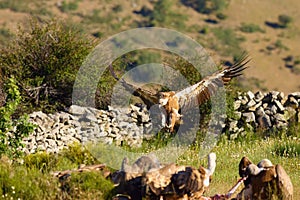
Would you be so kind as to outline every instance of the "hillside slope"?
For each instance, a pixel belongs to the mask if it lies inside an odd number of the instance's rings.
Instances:
[[[228,7],[221,12],[227,16],[224,20],[218,20],[214,14],[202,14],[190,7],[185,6],[182,1],[173,1],[170,9],[174,13],[182,15],[174,20],[183,20],[184,26],[168,23],[162,24],[162,26],[174,29],[184,33],[195,39],[207,49],[212,55],[216,62],[225,61],[232,61],[232,56],[236,54],[228,51],[242,52],[244,50],[248,51],[252,60],[251,65],[252,67],[245,72],[245,80],[241,81],[242,85],[248,89],[257,90],[279,90],[287,93],[296,91],[300,89],[300,82],[296,79],[300,78],[300,46],[298,42],[300,41],[300,13],[298,12],[300,5],[297,0],[279,1],[281,0],[267,0],[263,1],[255,0],[249,1],[231,0]],[[145,25],[150,18],[141,14],[142,8],[146,8],[152,11],[156,1],[140,0],[128,0],[124,1],[120,0],[113,1],[103,0],[98,1],[94,0],[79,0],[59,1],[55,0],[43,1],[33,1],[25,0],[20,3],[8,0],[3,0],[0,3],[0,43],[4,43],[9,41],[9,35],[16,32],[18,25],[25,27],[29,25],[30,16],[38,16],[39,18],[46,19],[56,18],[65,20],[69,24],[78,28],[84,32],[99,38],[103,40],[115,33],[137,27]],[[279,15],[287,15],[293,19],[288,28],[276,28]],[[259,27],[261,31],[256,30],[250,33],[247,33],[240,30],[242,24],[250,25]],[[284,58],[290,58],[289,62],[285,61]],[[205,34],[201,33],[202,30],[207,30]],[[223,41],[229,39],[228,43]],[[220,36],[222,31],[224,36]],[[230,49],[226,45],[232,46]],[[218,23],[211,23],[215,21]]]

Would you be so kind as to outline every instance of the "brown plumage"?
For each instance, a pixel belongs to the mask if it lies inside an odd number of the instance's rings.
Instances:
[[[155,94],[142,88],[133,85],[128,83],[123,79],[118,78],[113,70],[112,65],[110,65],[110,69],[111,73],[116,80],[121,81],[121,83],[126,89],[131,91],[133,95],[140,97],[149,108],[153,105],[158,104],[158,103],[167,110],[167,117],[170,122],[177,121],[171,118],[174,117],[178,118],[179,115],[175,113],[178,112],[181,107],[187,109],[191,107],[203,104],[211,98],[211,96],[215,94],[218,88],[228,84],[231,80],[233,78],[241,75],[243,70],[247,68],[246,66],[249,62],[248,56],[244,54],[233,66],[229,66],[225,67],[221,70],[214,73],[206,77],[199,82],[193,85],[179,91],[170,91],[174,94],[172,100],[176,99],[177,102],[173,102],[172,105],[179,105],[179,109],[166,108],[166,106],[171,104],[163,103],[165,104],[160,104],[161,100],[166,97],[161,97],[160,93]],[[168,123],[167,122],[166,126],[173,131],[174,123]],[[171,124],[173,126],[168,127]]]
[[[218,88],[228,84],[231,80],[233,78],[242,75],[242,71],[247,68],[246,64],[248,64],[250,60],[249,60],[247,55],[243,55],[233,66],[227,67],[208,76],[199,82],[178,92],[175,94],[178,98],[179,103],[181,107],[185,106],[189,106],[200,105],[204,103],[210,99],[212,95],[216,92]]]
[[[293,186],[291,181],[289,177],[281,165],[278,164],[274,166],[269,159],[265,159],[261,160],[258,165],[254,165],[247,157],[243,157],[240,162],[239,167],[239,173],[241,177],[247,177],[247,180],[245,182],[245,188],[238,194],[236,199],[258,199],[265,200],[272,199],[272,196],[275,196],[282,200],[293,200]]]
[[[139,158],[130,168],[129,172],[121,170],[117,172],[113,177],[119,176],[118,181],[118,185],[116,189],[117,193],[130,196],[133,199],[138,200],[144,198],[154,200],[165,199],[169,200],[188,199],[199,199],[203,195],[204,191],[208,188],[210,176],[213,174],[216,166],[216,155],[212,152],[208,157],[208,169],[201,166],[198,168],[187,166],[179,166],[175,164],[169,164],[161,166],[151,164],[152,168],[140,173],[130,172],[135,163],[143,160],[149,163],[149,159],[143,159]],[[125,167],[123,163],[121,168]],[[134,169],[138,172],[140,169]],[[140,166],[144,167],[144,164]],[[125,170],[128,166],[124,168]]]

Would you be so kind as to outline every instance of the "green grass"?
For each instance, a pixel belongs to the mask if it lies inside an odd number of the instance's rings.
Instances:
[[[104,178],[102,172],[80,173],[75,173],[65,182],[63,188],[57,177],[53,177],[53,172],[67,170],[76,169],[79,164],[93,164],[96,162],[87,151],[78,145],[73,145],[67,150],[62,151],[60,154],[47,154],[42,152],[25,156],[22,162],[12,162],[6,157],[2,157],[0,161],[0,198],[7,199],[89,199],[109,199],[113,189],[112,183]]]
[[[0,195],[5,199],[16,198],[26,199],[110,199],[113,194],[113,187],[112,183],[104,178],[101,172],[81,173],[73,174],[62,190],[58,179],[54,177],[51,172],[69,169],[76,169],[79,164],[84,163],[89,164],[98,163],[89,152],[78,145],[74,145],[57,155],[42,153],[33,154],[25,157],[23,164],[16,163],[10,163],[8,159],[4,157],[1,158],[0,167]],[[257,136],[255,137],[249,136],[248,138],[230,141],[223,136],[217,145],[211,150],[217,154],[217,167],[210,186],[210,189],[206,195],[209,196],[219,193],[226,193],[235,184],[238,179],[238,166],[240,159],[244,156],[249,157],[254,163],[258,163],[261,159],[266,158],[270,159],[275,164],[281,164],[290,176],[294,186],[294,193],[295,199],[300,199],[300,160],[299,156],[300,146],[300,139],[296,137],[279,136],[263,139]],[[177,163],[183,165],[190,165],[197,167],[200,165],[207,166],[207,159],[199,157],[201,146],[194,144],[177,159]],[[151,150],[161,148],[169,142],[170,138],[161,135],[157,137],[157,141],[145,142],[141,149],[135,149],[130,151],[151,152]],[[165,157],[170,157],[170,154],[159,155]],[[100,147],[99,151],[104,150]]]
[[[237,142],[231,141],[224,141],[214,149],[217,155],[217,166],[213,181],[211,185],[209,194],[224,193],[228,191],[236,182],[238,178],[238,166],[240,159],[244,156],[249,157],[254,163],[258,163],[261,159],[266,158],[270,159],[273,164],[281,164],[289,175],[293,183],[294,187],[295,194],[295,199],[299,199],[300,195],[299,191],[300,191],[299,185],[300,183],[299,176],[300,178],[300,162],[299,155],[289,156],[280,156],[276,153],[278,145],[284,142],[290,143],[294,140],[290,138],[287,138],[283,141],[277,138],[270,138],[265,140],[261,139],[245,142],[241,141]],[[294,141],[299,143],[299,139],[296,141]]]

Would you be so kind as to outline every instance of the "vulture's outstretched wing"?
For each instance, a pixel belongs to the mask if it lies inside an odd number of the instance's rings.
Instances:
[[[292,200],[293,198],[293,186],[289,176],[288,175],[281,165],[277,164],[276,166],[277,180],[277,187],[278,187],[281,198],[287,200]]]
[[[133,85],[127,82],[123,79],[120,79],[115,73],[111,64],[109,66],[110,71],[112,75],[116,80],[120,81],[124,88],[125,88],[130,91],[132,91],[132,94],[138,97],[140,97],[147,106],[149,108],[153,105],[158,104],[158,98],[157,94],[155,94],[149,91],[139,87]]]
[[[177,91],[175,95],[178,99],[180,107],[200,105],[210,99],[213,94],[215,93],[218,88],[229,83],[232,78],[242,75],[241,71],[248,67],[246,66],[250,60],[249,60],[247,55],[243,55],[233,66],[228,67],[224,67],[224,69],[214,73],[211,75],[204,78],[204,79],[197,83],[180,91]],[[151,92],[142,88],[138,87],[126,82],[125,80],[117,77],[113,70],[112,65],[110,65],[110,69],[111,73],[116,80],[120,81],[123,86],[128,90],[132,92],[133,95],[140,97],[149,109],[153,105],[158,104],[159,100],[158,95]]]
[[[250,60],[249,60],[247,55],[243,55],[234,65],[229,67],[225,67],[223,70],[216,72],[211,75],[204,78],[204,79],[197,83],[180,91],[179,91],[175,94],[178,98],[180,107],[200,105],[210,99],[213,94],[215,93],[218,88],[229,83],[232,78],[236,77],[241,75],[242,73],[241,72],[248,66],[246,66]]]

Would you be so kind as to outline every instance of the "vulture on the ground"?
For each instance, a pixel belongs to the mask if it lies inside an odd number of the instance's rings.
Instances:
[[[116,191],[117,193],[121,194],[120,199],[125,199],[127,194],[128,199],[141,200],[139,199],[145,198],[151,200],[155,200],[166,199],[170,200],[174,199],[200,199],[203,194],[209,185],[211,176],[214,172],[216,165],[216,157],[215,153],[210,153],[208,156],[208,169],[201,166],[198,168],[187,166],[179,166],[175,164],[157,165],[156,160],[153,164],[153,159],[146,156],[137,160],[130,168],[126,159],[124,160],[127,166],[123,169],[137,170],[137,173],[124,171],[121,170],[115,173],[112,177],[119,177],[113,180],[117,186]],[[148,168],[145,172],[141,169],[137,169],[137,162],[142,166],[153,166],[153,168]],[[117,195],[114,199],[118,199]],[[124,167],[124,161],[122,167]]]
[[[247,157],[243,157],[239,164],[239,173],[241,177],[247,177],[244,189],[238,194],[236,198],[237,200],[242,199],[251,199],[268,200],[274,198],[282,200],[293,200],[293,186],[291,181],[288,175],[284,169],[280,164],[275,165],[274,166],[270,160],[266,159],[261,160],[257,165],[253,164]]]

